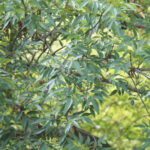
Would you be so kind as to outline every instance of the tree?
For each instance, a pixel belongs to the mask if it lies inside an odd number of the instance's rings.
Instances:
[[[1,102],[0,109],[0,148],[5,149],[39,149],[43,150],[52,149],[75,149],[73,150],[82,149],[112,149],[113,145],[105,141],[105,135],[95,136],[82,127],[87,123],[93,125],[91,118],[96,116],[101,112],[100,108],[104,101],[109,99],[114,96],[127,94],[132,106],[135,103],[142,104],[142,113],[146,114],[150,117],[148,106],[150,106],[146,101],[150,95],[149,77],[148,73],[150,70],[150,45],[149,41],[150,29],[150,16],[148,11],[150,2],[146,1],[130,1],[116,0],[112,1],[108,0],[36,0],[6,0],[0,3],[1,24],[0,39],[0,98]],[[144,128],[143,133],[147,134],[142,139],[143,146],[138,149],[143,149],[150,146],[149,137],[150,130],[147,117],[146,123],[137,126]]]

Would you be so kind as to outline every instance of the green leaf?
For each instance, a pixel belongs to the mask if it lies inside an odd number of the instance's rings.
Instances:
[[[93,106],[97,113],[98,115],[99,113],[99,107],[98,103],[94,98],[92,101]]]
[[[117,90],[113,90],[110,95],[111,96],[116,94],[117,92]]]
[[[105,15],[109,12],[112,7],[111,4],[110,6],[106,8],[103,14],[104,15]]]
[[[36,110],[42,111],[42,107],[40,105],[36,104],[35,107],[38,109]]]
[[[71,2],[71,5],[74,9],[76,5],[76,2],[73,0],[69,1]]]
[[[79,131],[79,138],[81,145],[83,142],[83,137],[80,133]]]
[[[78,73],[82,73],[80,66],[80,64],[76,61],[74,61],[73,64],[74,68],[76,69]]]
[[[40,150],[49,150],[48,145],[45,143],[43,143],[40,148]]]
[[[27,130],[28,126],[28,119],[25,117],[23,117],[22,121],[22,125],[25,131]]]
[[[104,135],[98,139],[98,143],[100,143],[104,141],[106,137],[106,135]]]
[[[78,128],[80,128],[80,126],[77,121],[72,121],[72,124]]]
[[[19,112],[16,117],[16,121],[18,121],[21,117],[23,112]]]
[[[66,135],[62,136],[61,135],[59,142],[59,144],[62,144],[64,141],[66,137]]]
[[[89,118],[85,117],[84,120],[89,123],[89,124],[94,125],[92,120]]]
[[[67,99],[66,102],[63,112],[65,113],[63,114],[66,114],[72,105],[73,102],[72,99]]]
[[[146,101],[148,97],[149,99],[150,95],[150,91],[149,90],[145,96]]]
[[[48,16],[48,20],[52,26],[55,26],[55,23],[51,16]]]
[[[85,145],[89,145],[91,141],[89,136],[88,136],[85,142]]]
[[[74,19],[73,26],[74,26],[80,23],[81,21],[84,17],[81,15],[79,16]]]
[[[87,5],[89,1],[90,0],[85,0],[81,3],[80,8],[81,8]]]
[[[51,79],[53,80],[50,80],[47,84],[49,92],[50,92],[50,90],[54,87],[55,83],[55,79]]]
[[[6,28],[10,21],[11,20],[7,20],[4,25],[2,29],[3,30]]]
[[[71,123],[70,122],[66,124],[65,129],[65,134],[67,134],[71,127]]]
[[[41,22],[39,22],[39,24],[43,29],[48,30],[49,28],[50,27],[46,24]]]
[[[45,127],[44,129],[40,129],[34,132],[35,135],[37,135],[45,131]]]
[[[133,106],[134,105],[134,101],[132,99],[131,101],[131,105]]]

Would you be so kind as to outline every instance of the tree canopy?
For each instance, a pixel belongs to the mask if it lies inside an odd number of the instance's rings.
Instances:
[[[144,150],[150,147],[150,106],[149,102],[150,94],[150,0],[53,0],[6,0],[0,2],[0,106],[0,149],[18,150],[52,150],[101,150],[110,149],[127,150],[131,149],[140,150]]]

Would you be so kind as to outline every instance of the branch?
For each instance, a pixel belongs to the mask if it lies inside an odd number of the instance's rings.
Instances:
[[[32,56],[31,60],[28,65],[31,66],[33,62],[36,55],[36,51]]]
[[[143,71],[150,71],[150,68],[137,68],[138,70]]]
[[[58,30],[53,29],[53,30],[42,36],[41,39],[45,39],[49,36],[53,36],[54,34],[59,33],[60,33],[61,35],[62,31],[57,29]],[[57,28],[61,25],[62,21],[60,21],[56,27]]]
[[[150,80],[150,77],[149,76],[138,69],[135,70],[135,71],[141,74],[146,77],[146,78]]]
[[[51,48],[47,41],[45,39],[45,42],[47,46],[51,53],[53,53],[52,49]]]
[[[51,46],[58,38],[61,33],[57,33],[59,34],[54,38],[51,40],[50,45]]]
[[[72,136],[71,136],[72,134],[76,136],[79,140],[80,139],[80,135],[82,136],[84,141],[82,142],[86,142],[87,138],[89,137],[90,139],[89,146],[92,146],[92,149],[90,147],[90,150],[94,150],[96,149],[93,149],[95,145],[94,145],[96,140],[97,142],[99,138],[100,137],[95,136],[84,130],[80,128],[78,128],[74,126],[72,126],[68,132],[68,134],[66,134],[66,138],[71,138],[72,140]],[[42,136],[50,136],[52,138],[58,138],[62,136],[64,136],[64,130],[63,126],[62,128],[58,127],[60,128],[56,127],[50,127],[52,126],[48,127],[51,128],[50,132],[48,133],[45,132],[45,130],[42,132],[36,135],[42,138]],[[109,148],[111,147],[106,141],[105,143],[100,143],[103,145],[101,146],[105,148]],[[36,126],[40,129],[44,128],[39,124]]]
[[[52,53],[52,57],[53,56],[62,49],[66,47],[67,46],[62,46],[62,47],[56,50]]]
[[[60,30],[53,30],[45,34],[40,38],[43,39],[44,39],[48,37],[48,36],[52,36],[57,33],[62,33],[62,31]]]
[[[104,10],[100,15],[99,19],[96,24],[87,31],[88,32],[90,32],[88,37],[90,38],[92,35],[94,30],[97,26],[100,22],[101,23],[103,12],[104,14]]]
[[[127,84],[125,85],[128,90],[134,92],[138,93],[139,94],[144,94],[145,93],[142,89],[138,89],[131,86]],[[111,84],[111,83],[112,82],[107,79],[103,78],[102,80],[101,78],[101,81],[106,83]]]
[[[147,106],[139,93],[137,93],[140,99],[144,106],[146,110],[148,115],[150,116],[150,113],[147,107]],[[130,76],[131,79],[134,85],[136,90],[138,90],[136,86],[136,84],[132,77]]]
[[[50,44],[47,43],[45,39],[46,44],[49,49],[52,52],[51,47],[53,43],[56,41],[61,33],[59,33],[58,35],[57,34],[55,38],[52,39],[51,41]],[[46,52],[47,48],[43,49],[43,51],[41,53],[38,57],[37,59],[36,62],[38,62],[42,55]],[[53,54],[53,53],[52,54]]]
[[[78,128],[74,126],[70,129],[71,133],[72,131],[74,135],[75,134],[78,138],[80,133],[86,142],[86,139],[89,137],[92,142],[95,143],[93,142],[98,141],[99,138],[98,137],[91,134],[84,130],[80,128]],[[107,143],[102,143],[102,147],[106,147],[104,148],[108,147],[106,148],[112,147]],[[91,150],[93,150],[92,148]]]
[[[134,24],[135,27],[145,29],[146,27],[145,23],[144,25],[143,25],[137,22],[135,23]]]
[[[37,64],[39,60],[43,54],[44,54],[47,49],[46,47],[44,50],[43,48],[43,50],[38,57],[36,61]]]
[[[125,85],[128,90],[134,92],[141,94],[144,94],[145,93],[142,89],[138,89],[131,86],[127,84]],[[110,80],[103,77],[104,78],[98,78],[96,76],[94,80],[96,81],[97,79],[98,81],[103,82],[108,84],[112,84]],[[82,75],[82,74],[75,72],[71,71],[70,73],[77,77],[81,77]]]
[[[25,11],[25,17],[27,14],[27,8],[25,4],[24,0],[21,0],[22,3],[24,7]]]
[[[127,89],[130,91],[141,94],[144,94],[146,92],[140,89],[137,89],[129,85],[127,85]]]

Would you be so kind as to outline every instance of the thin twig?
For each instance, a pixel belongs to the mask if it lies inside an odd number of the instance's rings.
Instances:
[[[38,57],[36,61],[36,64],[38,62],[42,55],[46,52],[47,48],[47,47],[44,49],[43,50],[39,56]],[[51,43],[50,41],[49,47],[56,41],[60,34],[58,34],[54,39],[52,39]]]
[[[150,71],[150,68],[138,68],[138,70],[143,71]]]
[[[135,27],[145,29],[146,27],[145,23],[144,25],[143,25],[138,22],[134,23],[134,25]]]
[[[52,53],[52,57],[53,56],[62,49],[66,47],[67,46],[62,46],[62,47],[56,50]]]
[[[147,107],[147,106],[139,93],[137,93],[140,99],[144,106],[146,110],[148,115],[150,116],[150,113]],[[137,89],[138,90],[134,80],[133,79],[131,75],[130,77],[135,87],[135,89]]]
[[[59,34],[54,38],[51,40],[50,45],[51,46],[58,38],[61,33],[57,33]]]
[[[43,35],[41,38],[41,39],[45,39],[49,36],[53,36],[54,34],[59,33],[60,33],[61,35],[62,31],[57,29],[58,30],[54,29],[52,31],[48,32],[48,33]],[[57,28],[61,25],[62,21],[60,21],[56,27]]]
[[[48,38],[46,37],[51,36],[57,33],[62,33],[62,31],[60,30],[53,30],[45,34],[41,37],[41,39]]]
[[[131,67],[133,67],[132,58],[131,52],[129,53],[130,55],[130,63]]]
[[[89,34],[88,38],[89,36],[89,39],[92,35],[94,30],[97,26],[100,22],[101,23],[102,18],[104,11],[100,14],[100,15],[99,19],[95,25],[88,30]]]
[[[36,51],[32,56],[30,63],[29,61],[29,66],[31,66],[33,62],[36,55]]]
[[[46,45],[50,47],[48,47],[49,49],[52,45],[58,38],[61,33],[60,31],[57,36],[51,40],[50,44]],[[43,51],[41,53],[38,57],[36,61],[37,62],[38,62],[42,55],[46,52],[47,48],[43,49]],[[61,24],[60,22],[59,26]]]
[[[30,61],[25,54],[25,58],[29,64]]]
[[[24,7],[25,11],[25,17],[27,14],[27,8],[25,4],[24,0],[21,0],[22,3]]]
[[[40,54],[37,59],[36,62],[37,63],[43,54],[46,52],[47,48],[45,48]]]
[[[45,41],[45,42],[48,48],[53,55],[53,52],[50,46],[46,40]]]
[[[147,106],[141,96],[139,92],[137,92],[138,95],[146,110],[148,115],[150,116],[150,113],[147,107]],[[131,74],[128,74],[132,81],[134,85],[136,91],[138,91],[138,89],[134,80],[135,79],[133,79]],[[130,52],[130,63],[131,67],[133,67],[132,64],[133,66],[132,61],[132,56]],[[142,93],[141,92],[141,94],[142,94]]]
[[[137,72],[141,74],[146,77],[146,78],[150,80],[150,77],[149,76],[138,69],[136,69],[136,73]]]

